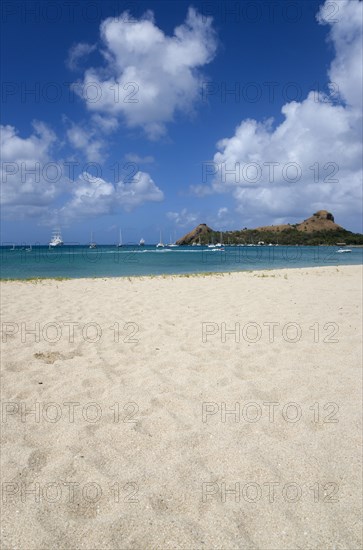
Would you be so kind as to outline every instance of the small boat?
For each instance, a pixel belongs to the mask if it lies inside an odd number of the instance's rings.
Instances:
[[[89,249],[96,249],[97,247],[97,246],[93,239],[93,232],[91,232],[91,240],[89,245]]]
[[[166,246],[169,248],[174,248],[180,246],[176,244],[175,239],[175,237],[173,242],[172,239],[171,234],[170,233],[170,243]]]
[[[208,243],[207,246],[207,248],[213,249],[214,247],[215,249],[214,238],[212,238],[212,243]]]
[[[122,238],[121,228],[119,231],[119,242],[116,246],[118,247],[116,248],[120,248],[123,247]]]
[[[222,232],[220,232],[220,242],[216,243],[215,246],[217,248],[219,248],[224,247],[222,235]]]
[[[342,249],[337,250],[336,253],[350,253],[353,251],[350,249],[340,248]]]
[[[156,246],[156,248],[164,248],[165,245],[164,245],[162,241],[161,230],[160,232],[160,238],[159,242]]]
[[[139,246],[144,246],[145,245],[145,241],[142,237],[139,242]]]
[[[60,229],[58,228],[53,231],[52,237],[50,242],[49,243],[49,247],[52,248],[61,246],[64,244],[61,233]]]

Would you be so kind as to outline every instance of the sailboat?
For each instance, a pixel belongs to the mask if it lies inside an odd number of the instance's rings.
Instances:
[[[220,232],[220,242],[219,242],[212,246],[212,252],[221,252],[225,251],[225,250],[222,237],[222,232]]]
[[[222,232],[220,232],[220,242],[216,243],[215,247],[217,248],[221,248],[223,246],[222,243]]]
[[[160,238],[159,242],[156,246],[156,248],[164,248],[164,244],[162,242],[161,229],[160,232]]]
[[[215,248],[214,239],[213,235],[211,238],[211,241],[213,242],[209,243],[208,241],[207,247],[212,249]]]
[[[52,248],[61,246],[64,244],[63,241],[60,229],[58,228],[54,230],[52,234],[52,237],[49,243],[49,247]]]
[[[11,249],[9,250],[14,251],[15,249],[15,244],[13,244]]]
[[[119,231],[119,243],[117,245],[118,249],[119,248],[123,247],[122,238],[121,228]]]
[[[91,240],[89,246],[90,249],[94,249],[98,247],[97,246],[93,239],[93,232],[91,232]]]
[[[145,241],[142,237],[139,242],[139,246],[144,246],[145,245]]]
[[[171,248],[177,247],[179,246],[175,243],[175,239],[174,238],[174,242],[172,242],[171,233],[170,235],[170,242],[167,246]]]
[[[28,252],[32,252],[32,246],[30,243],[29,248],[26,248],[27,253]]]

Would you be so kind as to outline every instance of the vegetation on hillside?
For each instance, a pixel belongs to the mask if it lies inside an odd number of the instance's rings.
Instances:
[[[292,226],[280,232],[251,230],[233,231],[226,232],[222,234],[224,244],[256,244],[261,241],[266,244],[293,245],[308,245],[312,246],[321,245],[334,245],[345,242],[348,245],[363,245],[363,235],[350,232],[343,229],[339,230],[330,230],[309,232],[299,231]],[[212,231],[211,238],[216,242],[220,240],[220,233]]]
[[[300,223],[292,224],[286,224],[278,226],[267,226],[250,229],[245,228],[240,230],[226,231],[222,233],[214,230],[205,224],[201,224],[178,240],[177,244],[185,245],[194,243],[199,244],[206,245],[219,242],[223,244],[240,244],[244,245],[261,243],[268,244],[291,245],[306,245],[310,246],[325,245],[336,245],[339,243],[344,243],[348,245],[363,245],[363,235],[358,233],[353,233],[345,229],[341,226],[335,223],[333,214],[325,210],[319,210],[310,217]]]

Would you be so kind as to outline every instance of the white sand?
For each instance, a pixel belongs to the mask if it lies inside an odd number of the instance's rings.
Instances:
[[[2,399],[2,489],[3,493],[2,542],[3,549],[224,549],[354,549],[362,548],[360,520],[362,487],[360,478],[362,269],[354,266],[242,273],[220,276],[82,280],[2,283]],[[240,323],[241,339],[230,333],[222,342],[221,323],[230,330]],[[39,343],[34,333],[26,335],[21,323],[34,330],[39,322]],[[202,340],[203,322],[215,333]],[[239,418],[222,412],[240,406]],[[276,402],[274,422],[269,416],[270,402]],[[74,408],[74,421],[70,423],[70,402],[80,404]],[[75,323],[73,341],[69,341],[69,322]],[[265,323],[278,323],[273,337]],[[98,325],[102,332],[98,341],[91,343]],[[119,342],[115,341],[115,323],[119,323]],[[24,412],[37,407],[39,417]],[[135,331],[135,343],[124,340]],[[259,329],[260,340],[252,343]],[[300,340],[292,341],[301,329]],[[234,488],[239,495],[225,492]],[[292,423],[295,413],[302,417]]]

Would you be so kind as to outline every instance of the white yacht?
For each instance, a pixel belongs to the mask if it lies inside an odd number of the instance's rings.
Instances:
[[[122,237],[121,228],[119,231],[119,242],[116,246],[119,248],[123,247]]]
[[[175,237],[173,242],[172,238],[170,233],[170,242],[167,246],[169,247],[167,248],[173,248],[178,247],[178,246],[175,241]]]
[[[61,229],[55,229],[53,232],[51,240],[49,243],[49,247],[56,247],[61,246],[64,244],[60,230]]]
[[[97,246],[93,239],[93,232],[91,232],[91,240],[89,246],[90,249],[96,249],[97,247]]]
[[[164,248],[165,245],[164,245],[162,241],[161,230],[160,232],[160,238],[159,242],[156,246],[156,248]]]
[[[350,253],[353,251],[350,249],[342,248],[338,250],[337,249],[336,253]]]
[[[220,248],[224,246],[225,245],[221,243],[223,242],[222,236],[222,232],[220,232],[220,242],[216,243],[215,246],[216,248]]]

